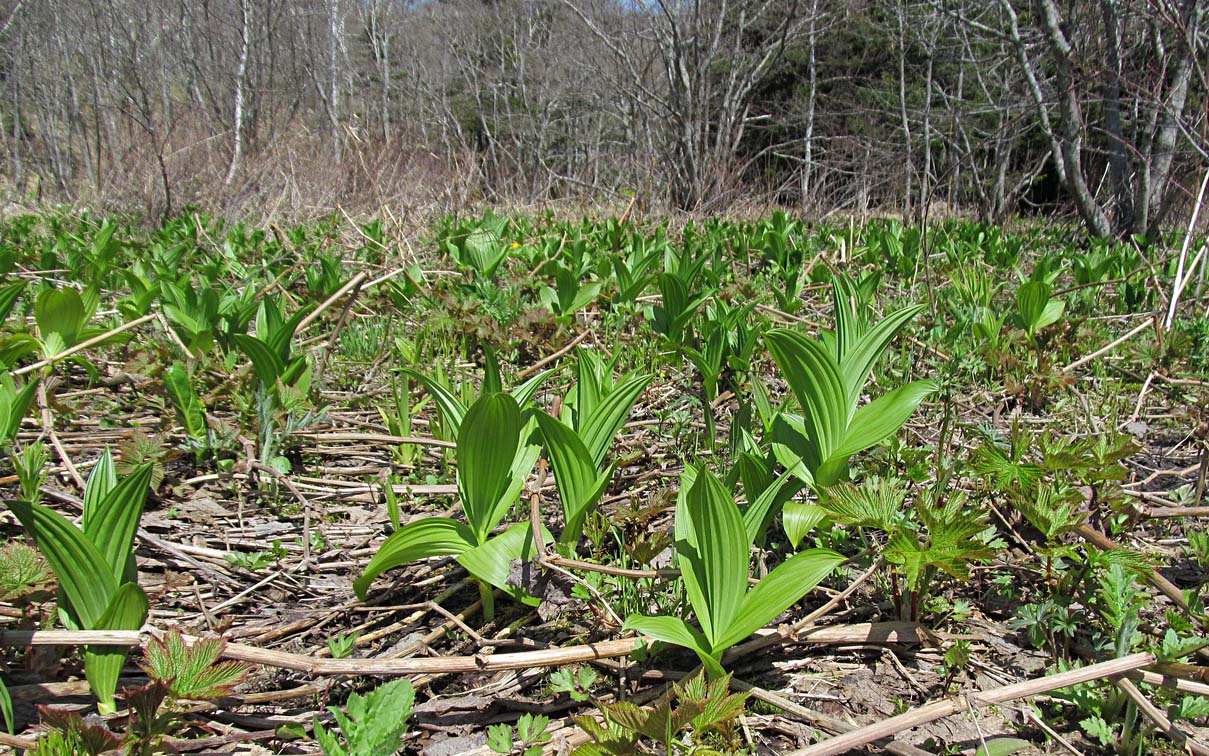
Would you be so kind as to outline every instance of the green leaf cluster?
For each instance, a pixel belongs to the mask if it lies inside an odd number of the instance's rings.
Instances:
[[[633,614],[626,618],[625,627],[694,651],[711,675],[723,676],[722,653],[774,619],[809,592],[843,562],[843,556],[824,548],[799,551],[774,569],[754,587],[748,588],[751,541],[736,502],[718,478],[704,468],[699,468],[686,494],[678,500],[675,521],[677,555],[685,588],[699,628],[678,617]]]
[[[54,572],[61,589],[60,614],[68,628],[94,630],[139,630],[148,616],[147,596],[138,585],[132,547],[147,495],[152,472],[151,465],[144,465],[119,480],[111,455],[106,451],[90,476],[85,492],[82,528],[78,529],[64,516],[42,505],[16,499],[7,502],[10,509],[32,537]],[[127,656],[125,647],[89,646],[85,648],[85,673],[101,713],[111,713],[116,710],[114,699],[119,674]]]
[[[338,733],[330,731],[316,720],[314,724],[315,735],[325,756],[393,756],[401,749],[401,737],[405,734],[415,698],[414,689],[409,680],[401,679],[380,685],[365,696],[355,693],[348,698],[344,711],[336,707],[328,707],[338,726]]]

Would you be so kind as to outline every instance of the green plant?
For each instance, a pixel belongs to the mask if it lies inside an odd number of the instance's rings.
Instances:
[[[693,333],[690,324],[700,307],[714,295],[714,289],[708,288],[693,293],[691,287],[691,279],[689,275],[668,272],[660,275],[658,281],[661,294],[661,303],[652,308],[651,320],[655,331],[665,337],[673,346],[693,343]]]
[[[862,390],[874,366],[891,339],[921,310],[923,306],[912,306],[894,312],[870,329],[864,309],[859,307],[851,284],[837,278],[833,288],[836,317],[836,331],[826,344],[789,329],[773,329],[763,338],[802,410],[801,416],[782,411],[773,428],[773,448],[780,462],[810,487],[830,485],[846,477],[848,457],[876,444],[897,431],[915,411],[922,399],[939,388],[933,381],[917,381],[895,388],[866,405],[858,407]]]
[[[599,281],[584,281],[577,270],[563,265],[555,268],[555,286],[543,288],[539,294],[539,301],[555,315],[569,321],[570,317],[593,302],[600,293],[602,285]]]
[[[597,680],[599,676],[592,667],[585,666],[574,670],[567,668],[561,668],[551,672],[549,680],[552,693],[567,693],[571,700],[579,702],[587,701],[590,697],[590,690]]]
[[[32,503],[40,503],[42,495],[42,486],[46,478],[46,467],[49,457],[44,445],[41,441],[37,441],[10,455],[10,459],[17,474],[21,490],[21,500]]]
[[[163,374],[165,387],[184,430],[189,447],[193,450],[197,461],[200,462],[203,454],[212,447],[210,431],[205,419],[206,409],[184,365],[175,361]]]
[[[457,457],[457,483],[466,523],[443,517],[424,517],[404,525],[387,538],[354,585],[358,597],[364,600],[374,579],[387,570],[420,559],[435,556],[454,556],[480,583],[484,616],[491,617],[495,611],[490,586],[494,586],[525,602],[534,602],[523,590],[508,584],[509,565],[513,558],[529,558],[533,547],[531,532],[528,523],[518,523],[492,539],[491,533],[512,507],[534,463],[535,455],[518,455],[525,441],[522,435],[525,427],[516,400],[503,392],[483,396],[471,406],[458,426]]]
[[[125,690],[123,694],[130,710],[129,722],[124,739],[130,756],[149,756],[164,752],[164,740],[179,728],[186,707],[181,704],[186,701],[208,701],[228,696],[247,674],[248,666],[234,661],[219,662],[227,642],[220,638],[200,638],[188,643],[178,631],[172,630],[150,642],[140,666],[151,680],[147,685]]]
[[[9,373],[5,372],[0,375],[0,447],[7,446],[14,441],[21,424],[35,396],[37,385],[37,381],[31,381],[20,388]]]
[[[577,716],[573,719],[591,741],[576,749],[572,756],[629,756],[636,753],[662,753],[671,756],[720,756],[744,753],[735,734],[735,722],[743,712],[750,693],[729,693],[731,676],[727,674],[708,681],[702,672],[675,685],[648,710],[627,702],[600,705],[603,723],[590,716]],[[655,750],[650,750],[645,740],[653,741]]]
[[[489,210],[481,219],[465,222],[456,228],[442,232],[439,242],[443,249],[461,266],[474,272],[476,279],[486,283],[493,279],[497,270],[508,255],[509,247],[502,238],[510,223],[507,218],[497,216]]]
[[[421,384],[433,399],[441,420],[440,436],[448,440],[457,440],[462,422],[474,400],[487,395],[503,391],[499,365],[494,355],[488,351],[484,361],[484,376],[479,393],[468,401],[459,398],[439,376],[429,376],[404,367],[400,372]],[[553,370],[545,370],[533,376],[508,392],[520,408],[527,409],[540,386],[553,374]],[[536,447],[524,446],[523,450],[525,454],[533,453],[532,467],[539,452]]]
[[[720,662],[724,651],[754,633],[803,597],[844,561],[842,556],[827,549],[804,550],[790,557],[749,590],[749,553],[752,542],[736,502],[720,481],[709,470],[698,468],[686,494],[678,499],[675,520],[677,556],[685,587],[700,629],[694,628],[679,617],[632,614],[626,618],[625,627],[694,651],[713,677],[725,674]]]
[[[400,750],[400,742],[411,714],[415,696],[410,680],[400,679],[379,686],[365,696],[353,692],[347,701],[344,712],[336,707],[328,707],[338,724],[339,735],[328,730],[316,720],[314,726],[315,735],[325,756],[391,756]]]
[[[45,588],[53,581],[53,574],[36,550],[23,543],[17,542],[9,542],[0,547],[0,600],[13,602]]]
[[[309,390],[311,372],[305,354],[295,355],[291,348],[291,342],[298,326],[308,313],[308,308],[299,309],[287,320],[273,298],[266,296],[261,301],[256,318],[256,335],[234,334],[233,341],[251,362],[255,373],[266,390],[275,396],[282,385],[293,388],[304,396]]]
[[[541,756],[544,744],[550,741],[552,736],[545,731],[549,724],[549,717],[526,713],[519,717],[514,731],[512,727],[506,724],[497,724],[489,726],[487,742],[488,746],[493,752],[507,756]]]
[[[64,516],[40,504],[18,499],[8,501],[8,506],[34,540],[54,572],[61,589],[60,616],[68,628],[94,630],[140,630],[148,612],[147,596],[138,585],[132,546],[147,494],[152,471],[151,465],[145,465],[119,480],[112,458],[106,450],[90,476],[85,490],[82,525],[79,530]],[[85,649],[85,674],[102,714],[116,711],[114,700],[118,678],[128,652],[125,648],[88,645]]]
[[[603,466],[610,447],[637,399],[649,383],[649,377],[633,374],[614,384],[611,367],[590,351],[581,350],[576,366],[577,381],[564,404],[563,421],[538,411],[534,414],[554,473],[564,517],[564,527],[558,539],[559,546],[569,552],[580,539],[586,518],[609,484],[613,470],[611,465]]]
[[[1016,293],[1017,314],[1030,342],[1034,341],[1039,330],[1058,321],[1062,317],[1065,307],[1065,301],[1051,297],[1052,288],[1050,284],[1040,280],[1031,280],[1021,285]]]
[[[359,636],[359,633],[340,633],[327,639],[327,645],[332,657],[332,658],[337,659],[349,658],[355,649],[355,643]]]
[[[833,522],[849,527],[880,530],[886,534],[885,558],[891,566],[892,595],[902,619],[917,619],[926,605],[932,583],[941,574],[963,581],[969,579],[969,566],[972,562],[985,561],[994,556],[996,543],[988,542],[986,512],[968,505],[965,495],[958,493],[938,497],[934,494],[924,496],[908,510],[905,506],[906,491],[900,480],[873,477],[858,485],[843,482],[825,489],[817,507]]]

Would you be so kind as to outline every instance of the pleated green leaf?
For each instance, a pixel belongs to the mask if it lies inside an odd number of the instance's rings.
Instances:
[[[480,545],[462,552],[456,559],[474,577],[501,590],[517,601],[535,607],[540,601],[522,588],[508,582],[513,559],[529,564],[536,556],[531,524],[527,522],[516,524]],[[549,534],[543,527],[543,538],[549,540]]]
[[[113,572],[99,550],[66,518],[47,507],[18,500],[8,500],[8,506],[31,536],[54,572],[60,587],[70,604],[76,622],[81,628],[92,629],[104,614],[118,585],[113,576]]]
[[[658,641],[687,648],[695,652],[704,664],[711,669],[711,675],[715,673],[725,674],[712,652],[708,640],[703,634],[677,617],[659,616],[631,615],[626,618],[623,629],[638,632],[654,638]]]
[[[611,469],[602,475],[598,473],[590,454],[579,436],[565,424],[543,412],[538,412],[535,416],[542,433],[558,489],[564,517],[564,529],[559,538],[560,543],[570,545],[578,542],[586,516],[605,490],[611,476]]]
[[[84,652],[84,669],[90,688],[98,701],[98,710],[103,714],[113,713],[116,709],[114,698],[120,674],[128,655],[128,648],[121,646],[107,646],[89,645]],[[118,588],[102,615],[90,630],[140,630],[148,615],[149,605],[145,593],[136,583],[128,582]]]
[[[163,373],[165,386],[172,399],[188,437],[195,440],[205,439],[208,433],[205,418],[205,408],[184,365],[179,362],[175,362]]]
[[[14,308],[17,301],[26,288],[26,281],[20,280],[0,287],[0,324],[6,321]]]
[[[31,380],[18,390],[15,380],[7,373],[1,373],[0,378],[0,425],[0,443],[7,443],[15,438],[20,428],[21,422],[27,413],[36,393],[37,381]]]
[[[246,334],[235,334],[233,338],[234,342],[251,362],[257,378],[268,388],[274,387],[285,370],[284,362],[276,352],[263,340]]]
[[[681,572],[692,572],[699,587],[699,594],[694,602],[692,593],[690,599],[703,632],[713,648],[717,647],[716,641],[723,635],[740,609],[746,589],[749,566],[749,545],[741,516],[732,496],[712,472],[702,468],[688,494],[687,507],[695,536],[695,544],[678,544]]]
[[[476,542],[474,534],[465,524],[448,518],[431,517],[410,522],[389,536],[371,560],[360,577],[354,583],[354,590],[359,599],[364,601],[371,585],[378,576],[395,567],[421,559],[438,556],[455,556],[475,546]]]
[[[777,567],[746,594],[740,610],[714,645],[714,651],[721,651],[745,639],[757,630],[765,626],[812,590],[844,561],[844,556],[827,549],[812,549],[795,554]]]
[[[135,471],[121,479],[96,506],[92,517],[84,524],[84,536],[94,544],[111,571],[115,585],[134,580],[135,576],[131,572],[133,566],[131,558],[134,539],[145,503],[152,475],[152,465],[148,463],[138,467]]]
[[[827,459],[842,442],[848,417],[847,409],[848,401],[844,381],[834,357],[825,350],[819,342],[795,331],[787,329],[773,329],[763,337],[772,356],[802,407],[804,427],[807,435],[817,448],[820,459]]]
[[[842,363],[844,356],[853,350],[865,332],[865,321],[862,310],[863,306],[856,285],[848,275],[837,271],[832,280],[832,293],[835,325],[834,340],[834,356],[838,363]]]
[[[438,382],[414,370],[404,368],[401,373],[417,381],[432,396],[446,430],[451,438],[456,439],[467,409],[461,401],[450,389]]]
[[[534,396],[545,380],[551,376],[555,371],[551,370],[546,370],[535,375],[513,389],[509,392],[518,405],[523,408],[531,402]]]
[[[518,446],[508,473],[507,484],[490,511],[487,520],[493,524],[488,528],[488,532],[501,522],[517,501],[525,484],[541,453],[541,444],[523,444]],[[521,438],[529,438],[536,427],[536,422],[530,420],[521,431]]]
[[[826,512],[818,506],[801,502],[789,501],[783,505],[783,528],[791,546],[796,549],[805,536],[826,518]]]
[[[878,398],[857,410],[853,417],[841,446],[832,455],[845,459],[855,453],[871,447],[898,431],[916,410],[923,399],[938,390],[938,386],[934,381],[927,380],[908,383]]]
[[[795,482],[796,476],[793,471],[788,469],[764,488],[758,492],[754,500],[750,501],[743,515],[744,526],[749,543],[756,543],[766,531],[768,524],[778,511],[789,504],[789,500],[801,487],[801,483]],[[752,496],[749,490],[748,496]]]
[[[457,480],[463,508],[477,545],[485,542],[488,534],[499,521],[494,515],[499,508],[498,504],[512,479],[510,473],[521,441],[522,419],[518,404],[509,394],[497,393],[479,398],[466,413],[457,437]]]
[[[598,398],[593,409],[587,417],[579,419],[579,433],[597,469],[602,465],[616,436],[624,425],[635,403],[650,381],[649,376],[635,375],[624,380],[604,396]]]
[[[86,534],[90,532],[90,523],[101,503],[116,486],[118,481],[116,467],[110,450],[107,446],[90,473],[86,483],[83,502],[82,528]]]
[[[772,440],[771,447],[776,460],[804,484],[813,487],[815,482],[813,471],[823,464],[818,449],[806,435],[804,419],[800,416],[786,413],[778,413],[772,422]]]
[[[845,421],[851,419],[863,387],[875,365],[891,341],[906,325],[913,318],[924,309],[924,305],[914,305],[902,309],[888,315],[867,332],[852,346],[845,352],[840,363],[840,371],[843,377],[846,395],[848,402]]]

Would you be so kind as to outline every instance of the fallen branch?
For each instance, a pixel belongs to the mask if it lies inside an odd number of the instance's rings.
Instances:
[[[57,354],[24,367],[9,371],[10,375],[15,376],[23,375],[53,364],[97,344],[101,343],[114,336],[129,329],[157,318],[155,314],[148,314],[81,342]]]
[[[317,675],[386,676],[424,674],[444,674],[560,666],[629,655],[639,641],[653,644],[654,638],[640,636],[603,641],[582,645],[503,654],[414,658],[393,658],[331,659],[264,649],[244,644],[228,643],[223,651],[223,658]],[[0,631],[0,647],[104,645],[130,647],[143,646],[159,630],[146,628],[142,631],[118,631],[8,630]],[[824,645],[843,645],[859,643],[920,643],[920,627],[913,622],[887,622],[814,628],[797,635],[797,643]],[[185,635],[189,643],[197,639]]]
[[[1131,671],[1154,665],[1155,657],[1149,653],[1139,653],[1113,660],[967,695],[939,700],[797,751],[791,752],[790,756],[836,756],[867,745],[876,741],[947,716],[992,705],[1006,703],[1082,683],[1119,676]]]
[[[1114,349],[1143,331],[1147,328],[1154,325],[1154,318],[1148,318],[1148,319],[1120,337],[1101,348],[1075,361],[1063,368],[1061,372],[1068,373],[1081,366]]]

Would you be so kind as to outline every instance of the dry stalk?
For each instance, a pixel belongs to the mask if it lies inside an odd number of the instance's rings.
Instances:
[[[797,751],[791,752],[790,756],[836,756],[915,727],[964,711],[1010,702],[1078,684],[1122,675],[1130,671],[1155,664],[1155,657],[1149,653],[1138,653],[1132,655],[1036,679],[1024,681],[965,696],[942,699]]]

